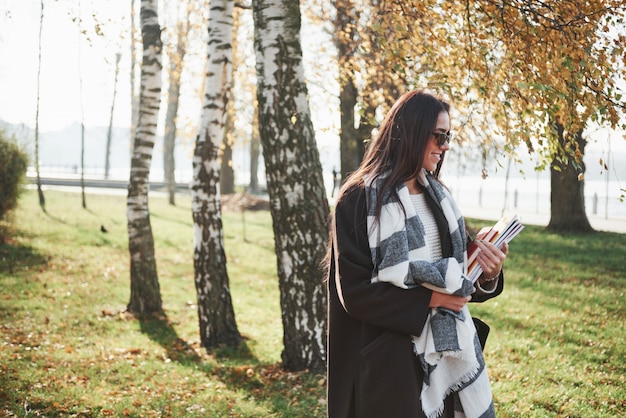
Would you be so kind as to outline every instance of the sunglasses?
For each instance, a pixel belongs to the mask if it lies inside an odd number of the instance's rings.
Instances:
[[[432,135],[434,136],[437,142],[437,145],[440,147],[444,146],[447,143],[449,143],[452,137],[451,134],[447,133],[438,132],[434,132]]]

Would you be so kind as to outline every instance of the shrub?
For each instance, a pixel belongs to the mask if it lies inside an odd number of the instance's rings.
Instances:
[[[28,159],[26,153],[20,149],[12,138],[7,138],[4,132],[0,130],[0,219],[1,221],[8,212],[16,207],[20,190],[20,186],[25,176],[28,163]]]

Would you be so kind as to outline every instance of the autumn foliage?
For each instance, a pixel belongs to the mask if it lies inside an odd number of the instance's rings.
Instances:
[[[485,0],[460,2],[408,1],[391,0],[369,5],[360,4],[350,11],[353,24],[344,26],[347,34],[342,35],[358,43],[350,61],[353,69],[362,81],[364,102],[376,95],[380,104],[387,104],[396,97],[398,85],[406,87],[426,87],[446,95],[454,105],[460,127],[459,139],[480,142],[505,141],[510,149],[525,143],[530,152],[541,151],[547,160],[559,153],[578,158],[575,152],[559,145],[558,134],[554,123],[557,119],[565,128],[565,138],[574,135],[592,122],[617,128],[624,108],[619,82],[626,78],[626,38],[623,30],[626,5],[625,0],[593,0],[588,2],[551,0],[541,2],[530,0],[497,1]],[[369,16],[377,16],[367,25],[361,25]],[[341,0],[334,3],[344,5],[352,2]]]

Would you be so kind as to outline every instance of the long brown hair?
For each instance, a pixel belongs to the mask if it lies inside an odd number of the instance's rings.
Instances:
[[[346,192],[362,184],[364,175],[377,177],[383,174],[389,173],[379,187],[378,193],[383,196],[390,192],[394,198],[398,198],[396,190],[397,186],[418,174],[424,160],[426,147],[436,125],[440,113],[444,111],[449,113],[451,105],[420,89],[403,94],[394,104],[385,117],[376,138],[371,141],[359,168],[348,177],[342,187],[338,196],[338,202],[345,196]],[[432,175],[437,177],[443,161],[443,156]],[[378,199],[378,204],[375,217],[379,217],[383,199]]]

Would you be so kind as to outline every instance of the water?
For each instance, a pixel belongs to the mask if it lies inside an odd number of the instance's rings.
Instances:
[[[513,176],[507,181],[503,175],[490,176],[485,179],[479,176],[444,175],[442,179],[463,211],[484,209],[485,211],[506,213],[519,212],[550,215],[550,183],[549,172],[526,177]],[[626,202],[620,200],[626,193],[626,186],[617,181],[595,180],[585,180],[585,207],[588,215],[609,219],[626,220]],[[80,173],[73,167],[60,167],[41,167],[41,177],[81,178]],[[109,178],[113,180],[129,180],[129,168],[112,168]],[[189,183],[192,179],[191,169],[180,169],[175,172],[178,183]],[[85,178],[103,179],[105,170],[99,167],[86,168]],[[332,172],[324,172],[324,180],[329,200],[333,201],[332,184]],[[236,174],[236,184],[242,186],[248,185],[249,172],[239,170]],[[150,173],[150,181],[163,182],[163,170],[153,168]],[[259,175],[260,187],[265,188],[265,175],[261,168]],[[34,177],[34,170],[29,169],[28,175]]]
[[[456,200],[459,206],[498,208],[506,212],[516,211],[534,213],[550,214],[550,194],[551,186],[549,178],[542,177],[530,178],[510,178],[507,185],[505,177],[490,177],[484,180],[478,176],[463,176],[444,179]],[[594,180],[585,182],[584,187],[586,212],[590,215],[602,216],[612,219],[626,219],[626,202],[620,201],[621,196],[626,195],[626,191],[621,190],[619,182],[615,181],[603,181]]]

